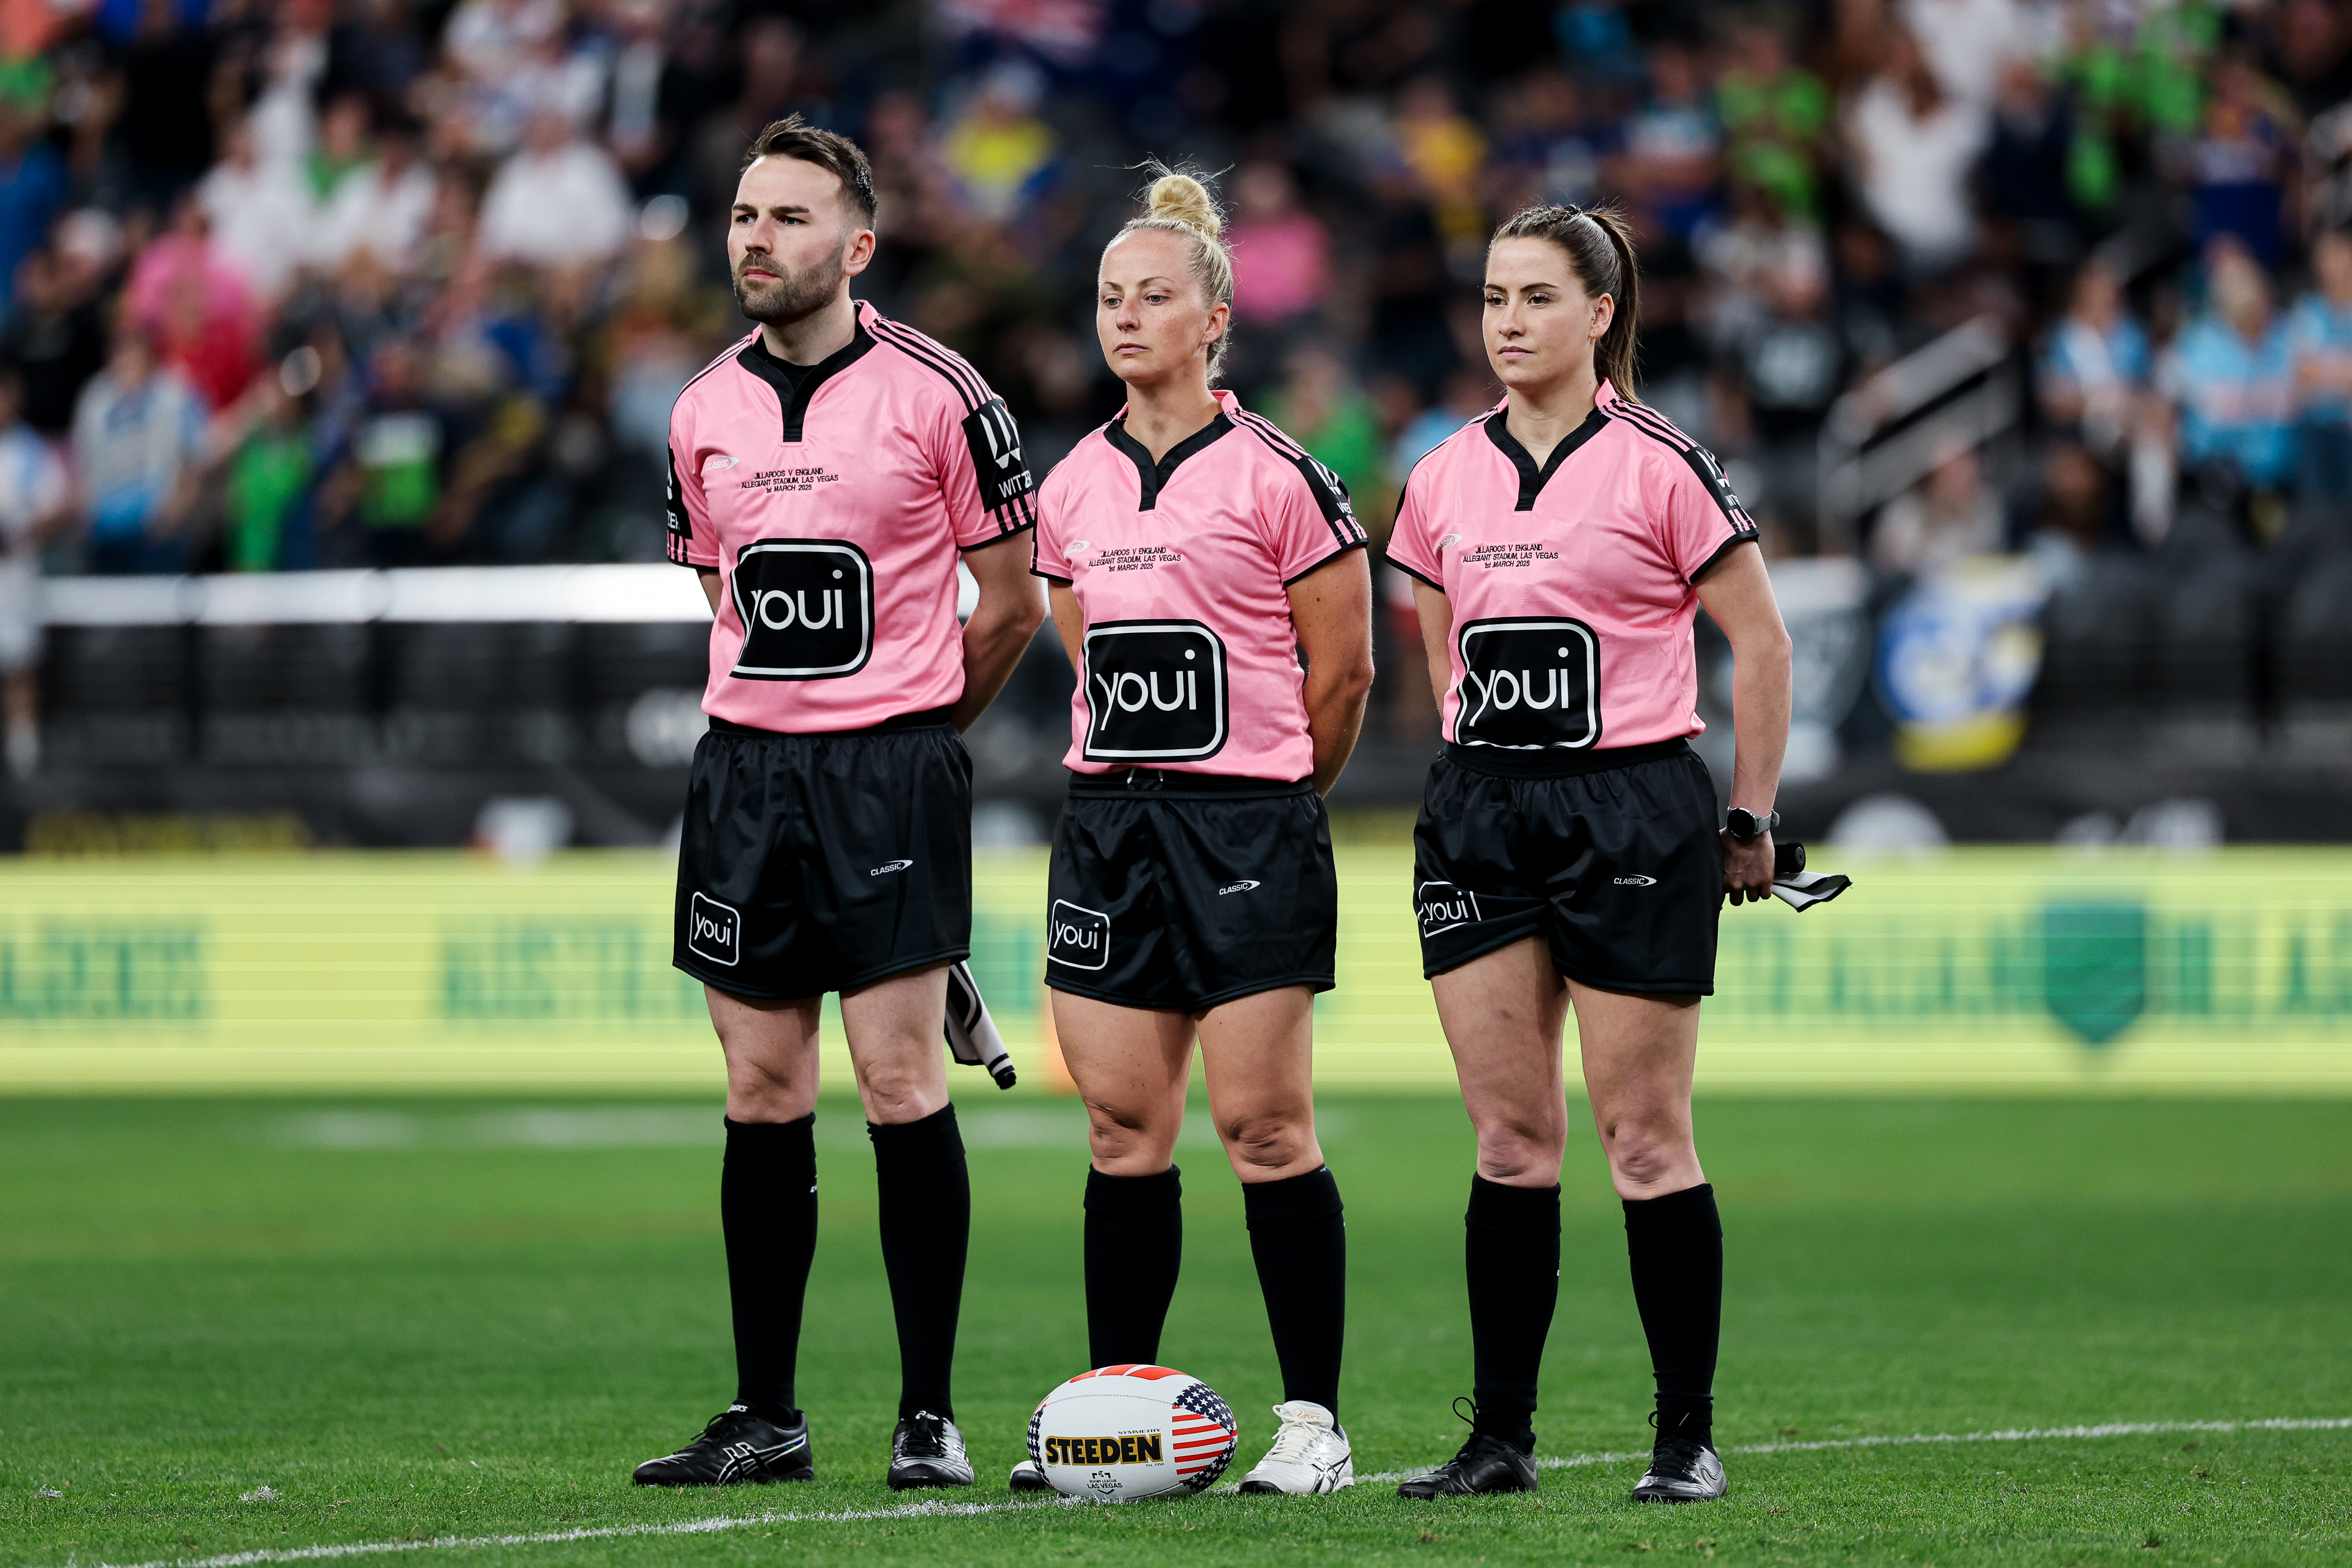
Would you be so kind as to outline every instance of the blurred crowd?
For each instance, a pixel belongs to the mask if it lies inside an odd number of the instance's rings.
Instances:
[[[721,223],[743,144],[761,123],[793,110],[860,138],[877,165],[883,249],[859,291],[973,358],[1021,417],[1040,472],[1119,401],[1091,340],[1090,273],[1153,155],[1213,174],[1232,210],[1238,287],[1230,381],[1343,476],[1377,533],[1411,462],[1496,396],[1478,342],[1475,279],[1492,224],[1528,201],[1620,203],[1643,249],[1643,394],[1720,454],[1779,557],[1842,551],[1905,574],[1982,552],[2039,551],[2054,562],[2159,546],[2184,516],[2255,548],[2352,495],[2352,21],[2342,0],[1819,0],[1790,7],[1651,0],[0,0],[0,531],[4,599],[30,570],[131,573],[659,558],[660,454],[672,395],[741,326],[725,286]],[[2030,374],[2014,440],[1960,430],[1919,463],[1921,482],[1845,527],[1822,524],[1821,436],[1832,409],[1883,369],[1966,322],[1990,321]]]

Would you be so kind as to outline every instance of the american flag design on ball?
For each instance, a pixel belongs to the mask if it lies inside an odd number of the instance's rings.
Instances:
[[[1237,1446],[1237,1426],[1226,1403],[1204,1383],[1172,1368],[1119,1363],[1079,1374],[1053,1390],[1034,1412],[1027,1435],[1029,1452],[1052,1486],[1065,1495],[1114,1501],[1197,1494],[1212,1485],[1226,1471]]]
[[[1179,1477],[1183,1478],[1190,1491],[1206,1490],[1224,1471],[1235,1452],[1238,1434],[1233,1414],[1219,1395],[1207,1384],[1195,1380],[1175,1397],[1174,1445]]]

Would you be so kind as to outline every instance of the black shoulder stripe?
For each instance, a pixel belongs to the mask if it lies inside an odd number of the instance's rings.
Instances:
[[[1253,429],[1270,446],[1290,457],[1306,456],[1306,449],[1271,421],[1257,414],[1244,410],[1238,414],[1239,422]]]
[[[884,342],[930,368],[954,384],[969,413],[985,403],[990,395],[978,375],[961,357],[928,338],[877,314],[868,326],[877,341]]]
[[[1662,415],[1643,405],[1620,402],[1610,408],[1611,416],[1621,420],[1664,444],[1679,450],[1686,450],[1697,445]]]
[[[673,402],[673,410],[693,386],[717,370],[735,360],[755,334],[751,334],[735,342],[689,379],[682,387]]]
[[[1735,537],[1731,544],[1756,534],[1757,525],[1732,489],[1718,460],[1706,448],[1689,437],[1663,416],[1641,405],[1621,403],[1612,406],[1612,416],[1673,450],[1689,466],[1725,518]],[[1702,573],[1716,563],[1712,557]]]
[[[1244,412],[1239,421],[1281,458],[1297,468],[1306,482],[1337,542],[1342,549],[1368,542],[1368,537],[1356,519],[1344,480],[1269,422]]]

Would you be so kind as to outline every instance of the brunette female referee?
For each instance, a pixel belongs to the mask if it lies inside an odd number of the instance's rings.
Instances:
[[[1561,1051],[1566,1010],[1573,1004],[1594,1120],[1623,1206],[1634,1293],[1655,1372],[1655,1448],[1636,1499],[1686,1502],[1722,1496],[1726,1481],[1710,1427],[1723,1279],[1720,1222],[1694,1147],[1690,1098],[1701,998],[1712,990],[1720,901],[1763,900],[1773,880],[1772,810],[1790,717],[1790,647],[1749,520],[1709,454],[1633,396],[1638,275],[1629,235],[1614,213],[1544,205],[1521,212],[1498,228],[1486,259],[1482,331],[1505,400],[1428,454],[1409,476],[1389,557],[1412,575],[1446,743],[1430,773],[1416,832],[1416,899],[1424,963],[1478,1141],[1465,1247],[1475,1362],[1474,1432],[1453,1460],[1399,1488],[1406,1498],[1533,1489],[1538,1368],[1558,1292],[1560,1166],[1567,1131]],[[1686,742],[1697,731],[1693,619],[1702,605],[1728,638],[1734,658],[1736,759],[1725,826],[1706,769]]]
[[[1243,1491],[1314,1494],[1352,1484],[1350,1447],[1336,1418],[1346,1295],[1341,1196],[1316,1141],[1311,1100],[1311,994],[1333,986],[1337,889],[1323,798],[1354,748],[1372,674],[1370,578],[1360,530],[1340,481],[1279,430],[1213,385],[1229,318],[1234,277],[1214,205],[1196,179],[1165,174],[1101,258],[1096,319],[1103,353],[1130,395],[1122,415],[1079,443],[1041,489],[1034,563],[1077,679],[1072,705],[1071,792],[1052,844],[1047,978],[1061,1052],[1089,1110],[1092,1161],[1085,1198],[1085,1275],[1092,1364],[1152,1363],[1177,1280],[1182,1230],[1179,1171],[1171,1164],[1197,1037],[1214,1122],[1237,1176],[1286,1394],[1273,1447],[1242,1482]],[[1014,1489],[1042,1489],[1045,1478],[1025,1461],[1012,1476]]]

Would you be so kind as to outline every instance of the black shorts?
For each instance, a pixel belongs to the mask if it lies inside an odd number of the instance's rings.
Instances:
[[[788,735],[714,722],[694,753],[681,841],[675,920],[674,966],[721,991],[761,999],[793,999],[858,987],[895,973],[968,958],[971,926],[971,763],[960,736],[939,712],[852,734]]]
[[[1431,768],[1415,831],[1415,900],[1426,977],[1445,973],[1513,942],[1541,934],[1559,974],[1599,988],[1636,993],[1709,994],[1713,989],[1722,869],[1716,796],[1706,767],[1685,742],[1538,759],[1449,745]]]
[[[1334,984],[1337,892],[1330,835],[1322,799],[1307,781],[1292,784],[1134,770],[1107,776],[1076,775],[1055,833],[1051,857],[1045,984],[1052,988],[1134,1008],[1195,1013],[1253,994],[1290,985],[1328,991]]]

